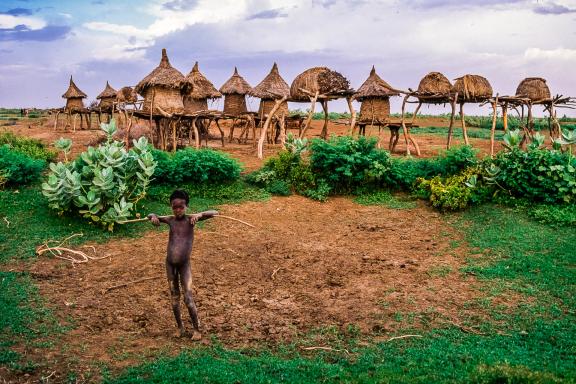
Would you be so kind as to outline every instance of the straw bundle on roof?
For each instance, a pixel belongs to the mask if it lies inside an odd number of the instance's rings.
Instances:
[[[232,77],[225,82],[220,89],[220,92],[225,95],[223,112],[232,115],[238,115],[247,112],[247,106],[245,96],[247,94],[251,91],[250,85],[239,75],[236,66]]]
[[[133,103],[137,102],[138,100],[138,96],[134,88],[128,86],[120,89],[116,94],[116,98],[118,102]]]
[[[471,102],[482,102],[492,97],[493,91],[491,86],[487,79],[478,75],[467,74],[461,77],[457,78],[452,88],[452,93],[458,92],[458,98],[460,101]]]
[[[528,98],[532,101],[542,101],[551,99],[551,94],[545,79],[536,77],[529,77],[521,81],[516,91],[516,96],[526,98]]]
[[[257,86],[253,88],[249,94],[254,97],[257,97],[261,99],[267,99],[269,100],[280,99],[285,96],[288,97],[290,96],[290,89],[288,85],[282,77],[280,76],[277,64],[275,62],[270,72]]]
[[[73,81],[72,76],[70,78],[69,86],[66,92],[61,96],[67,99],[67,101],[65,109],[70,111],[74,110],[83,109],[85,108],[82,99],[87,97],[87,95],[79,89]]]
[[[135,90],[144,97],[143,111],[150,113],[150,108],[153,103],[154,107],[153,114],[158,114],[162,112],[156,108],[161,108],[164,112],[173,113],[179,113],[183,111],[183,105],[181,93],[181,89],[185,83],[185,79],[182,73],[170,65],[167,55],[166,49],[162,49],[162,57],[159,66],[155,69],[136,85]]]
[[[184,109],[186,113],[191,113],[208,109],[207,99],[213,99],[222,97],[222,95],[206,77],[199,71],[198,62],[196,62],[191,71],[187,76],[183,91],[184,95],[183,99]]]
[[[449,95],[451,91],[452,86],[450,82],[442,73],[438,72],[431,72],[424,76],[421,80],[418,87],[418,94],[423,96],[444,95]]]
[[[100,100],[98,107],[102,109],[103,108],[111,108],[113,104],[116,100],[116,97],[117,91],[112,88],[107,81],[106,84],[105,89],[95,98]]]
[[[366,80],[361,86],[354,94],[354,98],[359,101],[362,101],[367,98],[387,98],[391,96],[396,96],[400,94],[380,77],[376,73],[374,66],[373,66],[369,76]]]
[[[291,100],[294,101],[306,102],[310,101],[309,94],[314,95],[317,91],[321,96],[317,99],[345,97],[354,93],[350,87],[349,82],[344,76],[337,72],[325,67],[315,67],[305,71],[296,77],[292,83],[290,90]],[[302,89],[308,91],[303,93]]]

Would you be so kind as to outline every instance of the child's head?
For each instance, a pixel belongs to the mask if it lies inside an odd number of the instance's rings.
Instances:
[[[170,204],[174,214],[176,217],[180,217],[185,214],[189,201],[189,197],[188,193],[182,190],[175,190],[170,196]]]

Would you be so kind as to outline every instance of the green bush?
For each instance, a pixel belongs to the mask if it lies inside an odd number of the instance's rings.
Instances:
[[[12,149],[34,159],[40,159],[48,162],[54,160],[57,152],[47,149],[45,144],[38,140],[17,136],[10,132],[5,132],[0,135],[0,145],[8,145]]]
[[[108,136],[107,141],[96,148],[88,147],[87,151],[82,153],[78,159],[69,163],[50,163],[50,175],[42,185],[42,192],[49,202],[49,206],[60,213],[76,211],[84,217],[103,224],[112,230],[115,222],[121,221],[129,218],[134,211],[136,203],[145,196],[156,165],[147,141],[144,137],[133,141],[133,148],[127,151],[122,142],[113,140],[113,136],[116,130],[114,120],[109,124],[100,124]]]
[[[274,195],[284,196],[288,196],[291,195],[291,188],[289,184],[285,181],[283,180],[273,180],[266,188],[266,190],[270,193]]]
[[[176,184],[192,182],[197,183],[221,183],[230,182],[238,179],[241,171],[241,167],[238,162],[227,155],[227,154],[209,149],[197,149],[188,148],[178,151],[174,154],[169,154],[155,149],[152,153],[158,164],[157,169],[154,174],[155,180],[160,183],[167,183]]]
[[[0,173],[4,176],[6,185],[9,186],[25,185],[38,179],[41,173],[46,166],[46,161],[41,159],[35,159],[28,156],[11,148],[6,144],[4,145],[0,145]]]

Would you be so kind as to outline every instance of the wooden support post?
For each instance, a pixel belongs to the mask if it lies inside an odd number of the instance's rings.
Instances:
[[[468,145],[469,145],[469,140],[467,134],[467,129],[465,121],[464,110],[464,102],[461,102],[460,105],[460,112],[461,124],[464,140],[465,144]]]
[[[225,145],[225,134],[223,130],[220,126],[218,122],[218,120],[216,120],[216,125],[221,135],[221,146],[224,147]],[[212,120],[212,118],[210,118],[209,117],[207,126],[210,127]],[[208,129],[209,131],[209,128]]]
[[[503,129],[505,133],[508,131],[508,102],[504,102],[503,106],[502,107],[502,113],[503,125]]]
[[[326,140],[328,135],[328,102],[327,100],[323,100],[321,104],[325,115],[323,127],[320,135],[322,139]]]
[[[73,130],[75,133],[76,127],[76,118],[78,114],[73,114],[72,121],[73,119]]]
[[[197,116],[193,118],[192,123],[192,127],[194,132],[195,138],[195,147],[196,149],[200,148],[200,144],[199,131],[196,123],[197,123],[198,116]]]
[[[280,127],[280,140],[282,147],[283,149],[286,141],[286,133],[285,116],[286,115],[282,114],[279,121]]]
[[[352,103],[353,99],[352,97],[347,97],[346,99],[350,111],[351,117],[349,133],[349,135],[353,135],[354,133],[355,128],[356,124],[356,112],[354,108]]]
[[[60,113],[60,111],[57,111],[55,115],[54,126],[54,130],[56,131],[58,126],[58,122]]]
[[[493,111],[492,123],[490,141],[491,146],[490,149],[490,156],[493,157],[494,155],[495,132],[497,118],[498,95],[498,93],[495,99],[492,103]]]
[[[410,96],[406,95],[403,100],[401,112],[401,124],[405,141],[406,149],[406,155],[410,155],[409,143],[408,141],[407,130],[405,122],[405,109],[407,101]]]
[[[258,158],[261,159],[263,158],[263,151],[264,141],[266,137],[266,133],[274,115],[282,103],[286,101],[288,97],[285,96],[280,99],[276,100],[274,106],[270,112],[265,122],[261,132],[260,138],[258,142]]]
[[[450,149],[451,145],[453,127],[454,123],[454,119],[458,94],[459,93],[455,93],[454,97],[451,102],[451,115],[449,127],[448,132],[447,145],[447,149]]]
[[[300,138],[304,138],[305,134],[309,127],[314,113],[316,103],[318,98],[319,92],[317,91],[313,97],[310,97],[311,102],[311,106],[305,125],[300,134]]]
[[[414,126],[417,115],[418,114],[420,109],[423,103],[419,102],[413,114],[413,116],[411,122],[411,126]]]

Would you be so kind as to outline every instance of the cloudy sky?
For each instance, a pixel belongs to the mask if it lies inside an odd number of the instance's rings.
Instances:
[[[167,48],[171,63],[184,74],[188,73],[197,59],[201,70],[218,88],[231,75],[235,66],[251,85],[256,85],[268,72],[274,60],[278,63],[282,75],[289,84],[297,74],[312,66],[327,66],[345,75],[357,89],[375,64],[378,73],[393,86],[401,89],[416,88],[420,78],[430,71],[440,71],[450,79],[469,73],[485,76],[499,94],[513,94],[520,79],[532,76],[545,77],[552,93],[576,96],[576,0],[225,0],[85,0],[0,0],[0,107],[56,107],[65,105],[61,95],[66,91],[70,74],[91,101],[103,90],[107,79],[114,88],[135,84],[157,66],[162,48]],[[344,111],[344,104],[335,103],[330,109]],[[399,102],[392,103],[393,112],[399,111]],[[256,109],[258,100],[250,100],[251,109]]]

